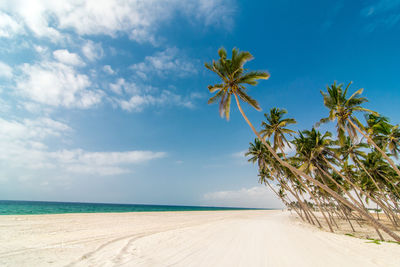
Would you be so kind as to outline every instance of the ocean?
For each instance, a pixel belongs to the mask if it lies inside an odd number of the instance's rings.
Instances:
[[[0,200],[0,215],[12,215],[45,214],[81,213],[99,213],[122,212],[150,212],[173,211],[201,211],[224,210],[252,210],[248,208],[218,207],[196,206],[185,206],[163,205],[128,204],[95,203],[64,202],[31,201],[22,201]]]

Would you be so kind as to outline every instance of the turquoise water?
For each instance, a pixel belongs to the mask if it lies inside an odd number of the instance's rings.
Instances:
[[[116,212],[148,212],[171,211],[188,211],[233,210],[250,210],[245,208],[208,207],[198,206],[180,206],[158,205],[125,204],[92,203],[62,202],[27,201],[16,201],[0,200],[0,215],[35,214],[51,214],[74,213],[93,213]]]

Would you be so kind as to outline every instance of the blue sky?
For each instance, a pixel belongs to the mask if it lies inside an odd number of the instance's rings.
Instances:
[[[229,123],[220,119],[215,105],[207,106],[207,86],[218,80],[204,68],[204,63],[217,58],[217,49],[222,46],[230,50],[234,47],[251,52],[256,58],[247,64],[248,68],[270,71],[271,77],[248,92],[260,102],[264,112],[273,107],[286,108],[299,123],[293,129],[306,129],[326,114],[319,91],[335,80],[345,83],[353,81],[352,89],[365,88],[364,94],[371,100],[366,106],[387,116],[397,125],[399,118],[400,6],[400,1],[376,0],[364,1],[272,1],[199,0],[186,1],[37,1],[3,1],[0,5],[0,193],[0,199],[46,200],[162,204],[243,206],[252,207],[277,207],[281,205],[267,189],[257,184],[257,168],[246,162],[243,153],[254,136],[234,106]],[[245,111],[257,127],[263,118],[263,113],[245,107]]]

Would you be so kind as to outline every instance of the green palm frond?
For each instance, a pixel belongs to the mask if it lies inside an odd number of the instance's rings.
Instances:
[[[243,68],[244,64],[254,58],[249,52],[241,51],[233,47],[231,59],[227,58],[227,52],[222,46],[218,51],[219,59],[210,63],[205,63],[205,67],[218,75],[218,76],[222,81],[222,83],[208,86],[208,90],[212,93],[217,93],[209,99],[208,103],[210,104],[214,103],[218,100],[220,100],[219,105],[219,110],[221,117],[226,117],[229,121],[230,113],[231,94],[235,94],[243,101],[249,104],[257,110],[261,110],[259,103],[247,94],[245,85],[256,85],[259,79],[269,79],[269,73],[258,71],[248,71]]]
[[[221,98],[224,93],[224,91],[222,90],[220,91],[208,100],[208,104],[211,104],[215,102],[220,98]]]
[[[260,111],[261,109],[257,101],[249,96],[240,89],[239,89],[236,91],[240,98],[247,103],[257,110]]]

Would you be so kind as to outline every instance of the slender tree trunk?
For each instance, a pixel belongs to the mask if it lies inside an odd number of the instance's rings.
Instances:
[[[324,212],[324,211],[320,205],[319,202],[313,194],[303,182],[297,175],[293,173],[297,181],[301,182],[300,183],[306,190],[318,206],[323,216],[326,221],[331,232],[335,232],[334,231],[329,221]],[[284,151],[281,145],[279,143],[278,145],[280,150],[285,160],[286,160],[286,156]],[[320,223],[314,214],[313,214],[319,225],[319,227],[323,228],[322,227]]]
[[[314,195],[311,191],[303,182],[300,177],[298,177],[295,173],[294,175],[296,178],[306,190],[310,195],[316,203],[322,214],[325,220],[326,221],[331,232],[334,232],[332,227],[327,217],[326,216],[324,211],[319,201]]]
[[[339,176],[351,184],[355,190],[356,188],[361,191],[359,192],[363,192],[367,195],[376,203],[380,205],[387,215],[388,217],[392,222],[394,227],[396,227],[398,226],[397,222],[398,218],[397,217],[392,211],[390,208],[386,207],[386,205],[381,201],[377,198],[376,198],[371,194],[369,192],[365,192],[357,185],[352,182],[351,181],[351,180],[344,175],[331,164],[326,158],[322,156],[322,157],[326,164],[327,163],[329,167],[333,169]],[[394,219],[394,221],[389,217],[389,213]]]
[[[287,201],[277,193],[275,189],[270,185],[268,181],[265,181],[265,182],[271,189],[282,201],[287,207],[289,206]],[[294,207],[295,211],[303,221],[305,221],[302,215],[297,209],[298,208]]]
[[[370,221],[374,220],[379,224],[380,224],[380,223],[376,221],[369,213],[362,204],[358,203],[351,195],[348,191],[339,184],[328,174],[321,168],[317,165],[317,168],[327,177],[337,185],[340,189],[346,193],[349,198],[354,202],[352,203],[358,204],[362,211],[369,215],[372,219],[368,220]],[[378,226],[373,224],[373,225],[381,240],[384,240],[382,236],[379,231]],[[391,230],[381,224],[381,227],[380,228],[386,232],[382,226],[385,227],[389,230],[388,231],[392,232]],[[395,233],[394,235],[396,235]]]
[[[297,193],[294,191],[287,185],[283,182],[282,183],[282,179],[281,179],[276,176],[281,184],[283,186],[296,198],[300,206],[304,213],[306,218],[309,222],[310,223],[315,225],[314,220],[313,222],[312,218],[309,213],[307,205],[305,205],[299,197]]]
[[[366,134],[355,124],[353,123],[351,119],[347,118],[346,120],[360,133],[367,139],[368,143],[372,144],[382,155],[389,163],[395,171],[397,174],[400,179],[400,171],[395,164],[390,158],[375,142]]]
[[[400,237],[384,225],[379,222],[368,213],[361,209],[356,206],[344,198],[328,187],[324,185],[310,176],[299,170],[281,159],[271,147],[265,142],[257,131],[248,119],[241,107],[237,94],[233,92],[238,107],[243,117],[253,131],[259,139],[267,148],[272,155],[277,159],[279,163],[293,172],[294,172],[323,189],[333,197],[347,206],[352,209],[356,210],[363,216],[372,224],[376,227],[380,228],[397,241],[400,242]]]
[[[384,192],[383,191],[377,183],[369,172],[365,167],[363,163],[356,157],[355,156],[353,160],[354,160],[363,170],[373,182],[374,184],[381,193],[386,200],[388,201],[387,197],[386,197]],[[394,188],[396,192],[397,193],[398,193],[396,189],[393,184],[389,181],[389,182]]]
[[[343,209],[342,205],[339,205],[340,210],[341,210],[344,215],[346,219],[349,223],[351,227],[353,232],[355,232],[355,230],[350,220],[347,215],[346,210]]]

